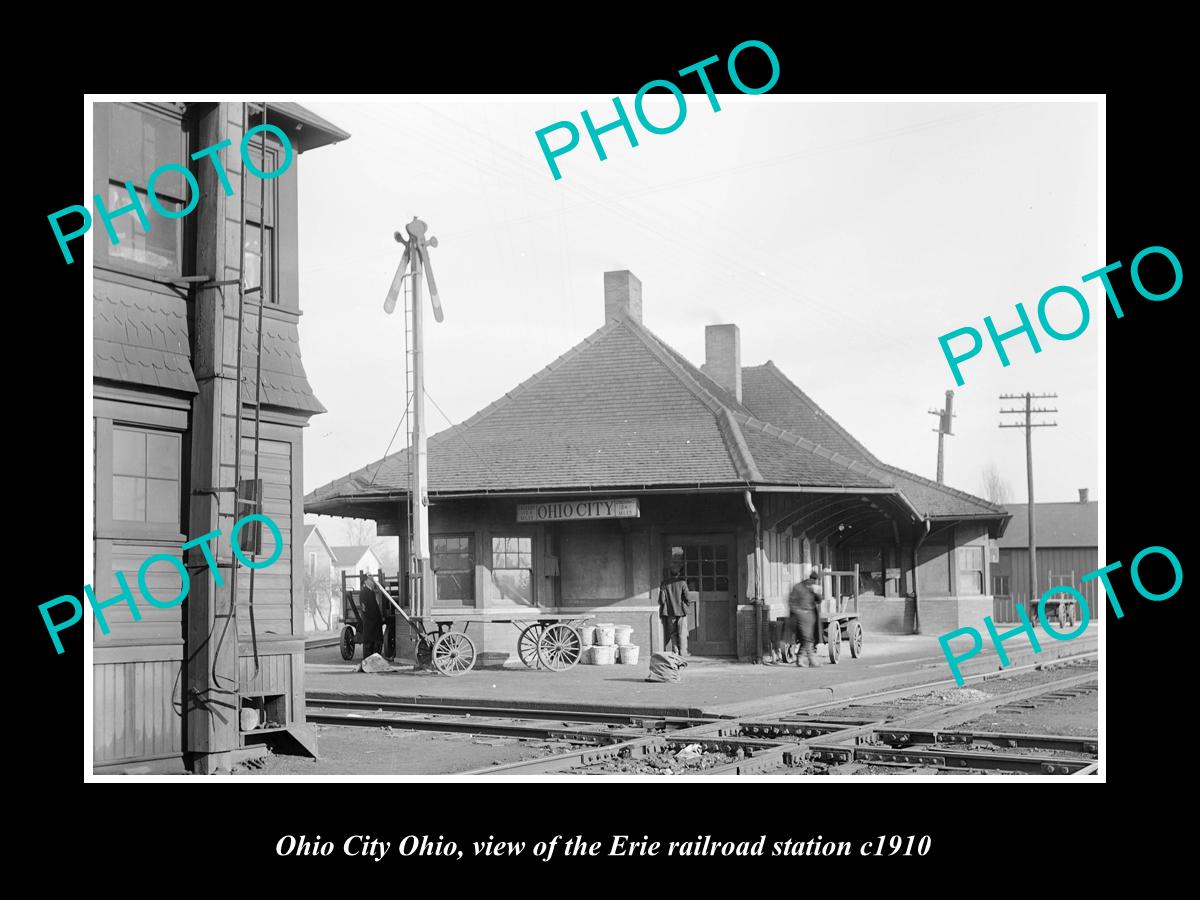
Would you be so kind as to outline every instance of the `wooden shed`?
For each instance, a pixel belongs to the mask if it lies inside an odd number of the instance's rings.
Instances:
[[[1081,577],[1100,568],[1098,549],[1098,502],[1087,500],[1087,490],[1081,490],[1079,502],[1035,503],[1035,521],[1037,573],[1037,596],[1033,598],[1034,604],[1049,587],[1066,584],[1076,588],[1086,597],[1093,619],[1097,613],[1098,579],[1082,582]],[[1016,622],[1016,604],[1023,605],[1032,622],[1036,617],[1036,609],[1029,604],[1028,504],[1009,503],[1007,507],[1013,516],[1012,523],[999,542],[998,563],[994,566],[993,589],[995,600],[995,620],[999,622]]]

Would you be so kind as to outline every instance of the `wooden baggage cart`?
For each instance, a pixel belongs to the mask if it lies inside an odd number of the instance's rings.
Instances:
[[[385,620],[385,645],[390,634],[392,643],[390,657],[394,656],[395,625],[399,617],[409,624],[416,646],[417,667],[432,669],[446,676],[457,676],[473,670],[477,657],[476,646],[466,631],[471,624],[510,624],[517,632],[516,647],[518,657],[526,667],[557,672],[572,668],[580,661],[583,647],[579,628],[594,616],[535,614],[523,617],[482,617],[477,614],[448,614],[421,617],[413,616],[396,600],[387,581],[365,573],[365,581],[390,610],[393,627],[387,629]],[[350,659],[353,654],[353,642],[350,642],[350,657],[343,648],[343,658]]]
[[[363,611],[360,606],[359,595],[365,577],[386,586],[388,590],[398,591],[398,579],[380,572],[375,575],[363,572],[352,575],[343,572],[341,576],[342,584],[342,614],[343,626],[340,633],[339,647],[342,658],[348,662],[355,656],[355,646],[363,643]],[[394,658],[396,645],[396,614],[391,604],[383,603],[380,608],[384,630],[383,655],[390,659]]]
[[[823,574],[830,580],[821,601],[820,632],[831,663],[837,664],[840,658],[842,641],[848,642],[851,656],[856,659],[862,654],[863,631],[858,612],[859,584],[859,567],[856,563],[852,571],[827,571]],[[794,662],[799,654],[800,638],[796,634],[787,649],[785,659],[789,662]],[[849,583],[849,591],[846,584],[847,579]]]

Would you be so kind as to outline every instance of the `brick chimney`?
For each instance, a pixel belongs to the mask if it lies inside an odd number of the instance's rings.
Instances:
[[[604,290],[605,322],[625,317],[631,318],[640,324],[642,320],[642,285],[639,279],[628,270],[604,272]]]
[[[742,398],[742,374],[740,354],[740,330],[735,324],[705,326],[705,362],[701,370],[729,392],[740,402]]]
[[[1081,488],[1083,489],[1078,489],[1079,493],[1079,503],[1088,503],[1089,488]]]

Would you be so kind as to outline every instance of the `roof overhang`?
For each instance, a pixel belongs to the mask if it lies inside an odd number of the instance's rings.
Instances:
[[[290,102],[267,102],[268,111],[267,122],[280,128],[288,137],[294,147],[301,153],[348,139],[350,134],[327,120],[298,104]],[[249,118],[252,126],[262,122],[261,111],[254,111]]]
[[[428,491],[430,502],[473,499],[511,499],[580,496],[605,496],[625,494],[660,495],[708,493],[739,493],[747,490],[766,493],[788,493],[885,496],[898,498],[908,514],[917,519],[921,516],[901,492],[891,487],[879,487],[764,485],[731,482],[712,484],[697,483],[662,485],[633,484],[621,485],[564,487],[500,490]],[[374,493],[340,495],[304,501],[305,513],[361,518],[373,518],[361,512],[374,508],[378,513],[378,506],[404,503],[408,491],[390,489]]]
[[[948,523],[958,521],[968,522],[975,521],[993,523],[989,525],[988,531],[991,538],[998,539],[1003,536],[1013,515],[1007,512],[1002,513],[958,515],[929,516],[931,521],[937,523]]]

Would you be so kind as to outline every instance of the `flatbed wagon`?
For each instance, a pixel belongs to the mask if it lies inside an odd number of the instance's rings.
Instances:
[[[417,665],[452,677],[473,670],[478,656],[475,644],[466,631],[473,624],[509,624],[516,632],[517,656],[526,667],[556,672],[568,670],[579,663],[584,645],[578,628],[594,616],[555,615],[538,612],[524,616],[500,617],[444,614],[436,616],[413,616],[395,599],[390,589],[395,581],[364,573],[359,577],[361,583],[373,588],[376,597],[389,612],[385,617],[385,656],[394,657],[397,619],[405,621],[415,636]],[[352,659],[355,643],[362,643],[356,632],[361,626],[361,613],[351,591],[345,590],[347,619],[352,612],[358,616],[342,630],[342,657]]]
[[[843,641],[848,643],[851,656],[856,659],[861,656],[863,644],[863,631],[858,612],[859,584],[859,567],[856,563],[852,571],[825,571],[829,579],[829,586],[821,600],[820,615],[820,632],[831,663],[838,664]],[[799,639],[797,634],[786,648],[785,661],[794,663],[799,653]],[[848,581],[851,589],[844,593],[844,584]]]

